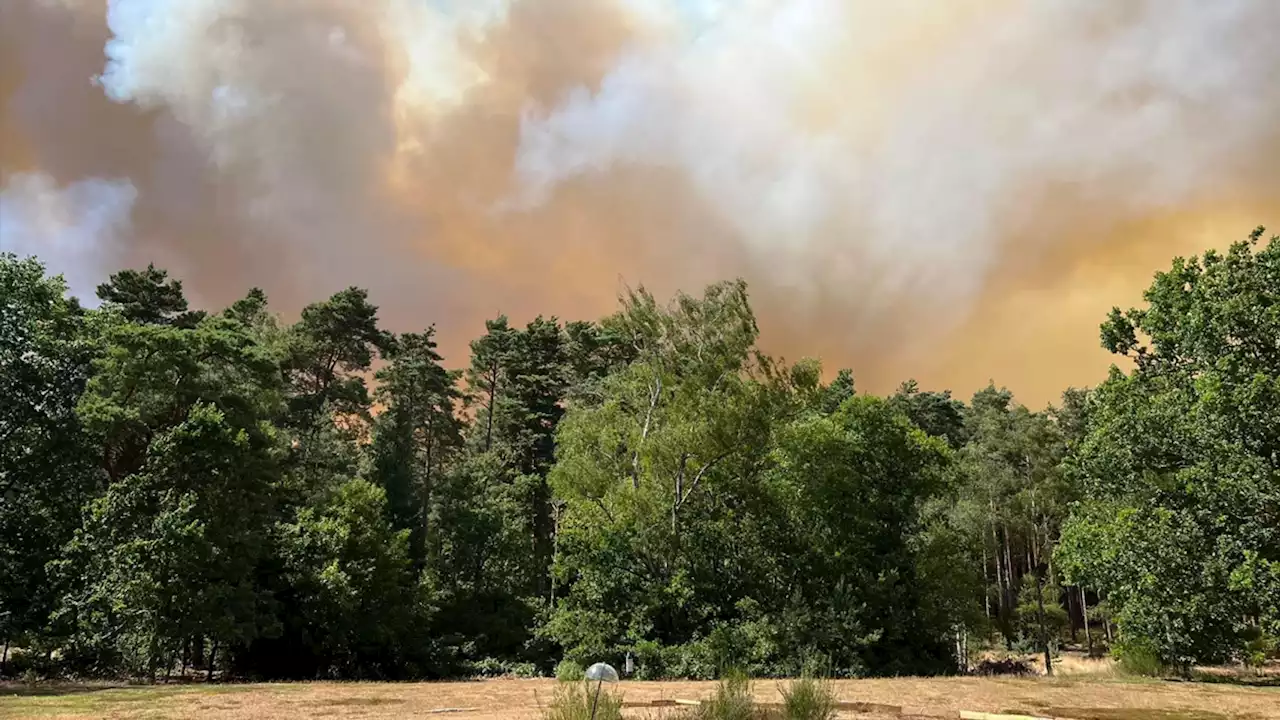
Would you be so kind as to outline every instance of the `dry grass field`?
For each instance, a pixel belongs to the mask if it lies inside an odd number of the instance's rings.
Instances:
[[[0,686],[0,718],[40,718],[46,720],[293,720],[307,718],[386,720],[412,718],[456,718],[460,720],[530,719],[539,717],[554,691],[555,680],[504,680],[401,684],[379,683],[313,683],[123,687],[93,686]],[[1091,720],[1280,720],[1280,687],[1214,682],[1182,682],[1122,679],[1099,672],[1046,678],[911,678],[841,681],[834,684],[840,700],[898,706],[903,715],[957,718],[960,710]],[[624,682],[618,687],[629,705],[663,699],[699,699],[715,690],[710,682]],[[764,680],[755,682],[755,694],[764,702],[778,701],[777,682]],[[631,706],[626,712],[633,718],[662,718],[663,709]],[[845,717],[877,717],[875,711]]]

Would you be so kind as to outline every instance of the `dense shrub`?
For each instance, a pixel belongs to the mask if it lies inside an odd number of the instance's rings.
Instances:
[[[1167,671],[1166,663],[1162,660],[1155,644],[1142,638],[1129,638],[1119,643],[1113,650],[1113,654],[1121,671],[1130,675],[1149,677],[1158,677]]]

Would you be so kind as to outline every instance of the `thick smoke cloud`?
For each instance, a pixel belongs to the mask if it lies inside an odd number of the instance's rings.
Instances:
[[[0,194],[0,248],[21,256],[36,255],[44,261],[50,271],[62,273],[71,291],[89,304],[95,301],[94,289],[101,279],[95,269],[112,265],[115,258],[113,251],[122,234],[129,229],[129,215],[137,194],[132,184],[126,180],[89,179],[75,182],[65,188],[58,188],[49,176],[41,173],[11,175]]]
[[[1267,0],[909,0],[893,3],[840,0],[491,0],[463,3],[396,0],[109,0],[18,0],[0,5],[0,155],[7,186],[36,171],[47,196],[111,178],[137,190],[130,217],[101,232],[103,252],[81,256],[81,273],[105,275],[104,263],[157,261],[175,270],[206,303],[226,302],[250,284],[262,284],[287,311],[353,282],[368,286],[396,330],[437,322],[456,362],[483,318],[497,313],[591,317],[610,309],[621,279],[666,292],[740,274],[751,281],[769,349],[853,366],[863,386],[883,391],[908,376],[966,391],[992,377],[1040,403],[1069,383],[1093,382],[1108,362],[1096,346],[1096,325],[1110,304],[1136,302],[1138,288],[1171,256],[1229,242],[1261,222],[1280,222],[1280,43],[1280,5]],[[31,216],[32,194],[9,191],[0,224]]]

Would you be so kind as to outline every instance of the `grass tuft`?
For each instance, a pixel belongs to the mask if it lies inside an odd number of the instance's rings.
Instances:
[[[544,714],[544,720],[591,720],[593,703],[595,703],[595,720],[621,720],[622,697],[606,689],[600,688],[597,701],[597,684],[584,681],[580,682],[562,683],[556,689],[550,706]]]
[[[738,672],[730,672],[719,682],[715,696],[698,707],[691,715],[692,720],[756,720],[758,716],[751,692],[750,682],[746,675]]]
[[[830,683],[812,678],[802,678],[791,683],[789,687],[780,689],[783,699],[783,715],[786,720],[831,720],[836,717],[837,700]]]

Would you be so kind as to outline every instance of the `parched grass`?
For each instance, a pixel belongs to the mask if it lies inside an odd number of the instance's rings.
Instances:
[[[212,698],[252,692],[251,686],[218,685],[152,686],[53,684],[38,683],[30,685],[16,684],[0,686],[0,718],[93,717],[148,717],[157,709],[172,704],[177,697]],[[193,705],[205,705],[197,700]]]
[[[413,683],[306,683],[144,686],[0,684],[0,719],[60,720],[300,720],[306,718],[378,720],[437,717],[453,720],[542,720],[558,686],[582,691],[582,682],[560,683],[552,679],[534,680],[498,679],[481,681]],[[822,681],[838,702],[901,707],[904,714],[954,715],[961,710],[1100,720],[1280,720],[1280,687],[1099,676],[1082,673],[1068,676],[1015,678],[999,677],[898,678]],[[722,691],[716,684],[703,682],[627,682],[604,687],[609,698],[626,700],[619,716],[631,720],[686,717],[698,707],[649,707],[651,701],[712,700]],[[746,688],[757,707],[779,716],[785,711],[788,696],[801,694],[801,684],[761,680]],[[871,708],[858,717],[888,717]],[[838,718],[855,717],[842,710]]]
[[[1230,720],[1230,716],[1221,713],[1204,710],[1173,710],[1130,708],[1090,708],[1068,707],[1049,707],[1044,709],[1045,714],[1055,717],[1073,718],[1071,720]]]

